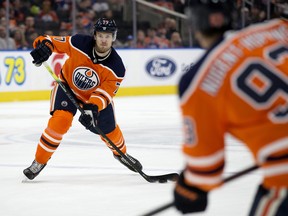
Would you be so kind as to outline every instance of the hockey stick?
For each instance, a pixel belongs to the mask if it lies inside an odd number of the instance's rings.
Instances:
[[[178,178],[178,173],[173,173],[161,175],[153,176],[148,175],[144,173],[141,169],[134,165],[134,163],[107,137],[97,125],[95,125],[94,128],[101,137],[115,149],[120,156],[124,158],[127,162],[132,167],[146,180],[151,183],[157,182],[161,183],[165,183],[168,181],[176,181]],[[60,86],[71,101],[76,107],[80,112],[81,114],[85,114],[84,110],[83,109],[78,103],[72,91],[63,84],[56,74],[52,71],[51,67],[46,63],[48,62],[43,62],[43,64],[48,71],[54,79],[59,85]]]
[[[259,168],[260,167],[256,165],[252,165],[254,166],[249,167],[226,178],[224,178],[221,184],[223,185],[224,184],[240,177],[253,171]],[[165,210],[169,208],[174,206],[174,202],[169,202],[171,203],[168,203],[149,212],[141,216],[152,216]]]

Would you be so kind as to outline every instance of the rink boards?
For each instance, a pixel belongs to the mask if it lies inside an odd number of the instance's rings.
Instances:
[[[177,90],[177,84],[181,75],[202,55],[203,50],[199,49],[121,49],[117,50],[123,61],[126,68],[126,73],[124,81],[122,83],[117,96],[155,95],[164,94],[174,94]],[[36,67],[32,64],[32,59],[30,55],[30,50],[25,51],[0,51],[0,102],[8,101],[49,100],[50,91],[54,84],[54,80],[46,70],[44,66]],[[67,57],[66,55],[53,53],[53,55],[49,58],[48,63],[57,74],[58,74]]]

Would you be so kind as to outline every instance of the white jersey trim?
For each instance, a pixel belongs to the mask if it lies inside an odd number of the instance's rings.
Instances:
[[[222,175],[220,174],[216,176],[212,177],[205,177],[192,173],[188,171],[185,171],[184,173],[185,179],[189,182],[193,184],[202,185],[207,185],[211,186],[220,184],[222,181]]]
[[[282,150],[288,149],[288,137],[284,137],[286,138],[280,139],[267,145],[259,150],[257,154],[257,159],[260,164],[264,163],[267,159],[269,156]]]
[[[194,157],[190,156],[186,154],[185,156],[186,156],[187,163],[189,166],[206,167],[213,165],[222,160],[224,160],[224,156],[225,154],[223,150],[221,150],[213,154],[208,156]]]
[[[266,168],[266,167],[261,168],[263,169],[264,176],[267,177],[275,176],[277,175],[288,174],[288,163],[282,163],[282,164],[270,166]]]

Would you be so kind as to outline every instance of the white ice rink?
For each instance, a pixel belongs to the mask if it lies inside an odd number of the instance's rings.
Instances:
[[[172,201],[172,192],[174,183],[149,183],[138,174],[133,173],[113,158],[111,152],[97,135],[85,130],[83,126],[78,122],[78,113],[70,130],[65,136],[61,144],[41,174],[32,181],[22,183],[23,176],[22,172],[33,160],[38,140],[47,123],[49,116],[49,101],[43,101],[37,102],[22,102],[0,103],[0,216],[139,216]],[[181,170],[183,166],[183,158],[180,150],[182,137],[177,95],[168,96],[116,97],[115,102],[117,119],[125,137],[129,153],[141,161],[145,173],[149,175],[165,174]],[[248,214],[251,202],[261,177],[261,173],[257,171],[233,181],[210,193],[208,210],[204,213],[192,215],[215,216],[244,216]],[[228,176],[249,166],[253,165],[250,154],[242,144],[227,136],[227,163],[224,176]],[[175,216],[180,215],[174,208],[170,208],[157,215],[168,216]]]

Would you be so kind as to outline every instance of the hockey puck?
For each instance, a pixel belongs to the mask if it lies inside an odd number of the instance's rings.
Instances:
[[[159,183],[166,183],[168,181],[165,179],[159,179]]]

